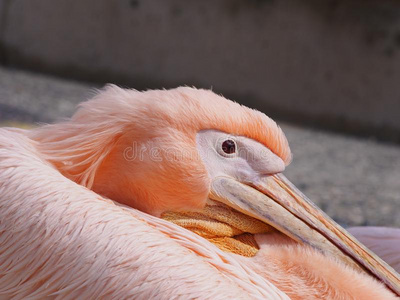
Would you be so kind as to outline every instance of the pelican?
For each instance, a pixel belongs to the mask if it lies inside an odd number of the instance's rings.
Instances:
[[[109,85],[87,102],[82,103],[72,118],[65,121],[28,130],[9,128],[0,129],[0,299],[329,299],[396,299],[400,294],[400,281],[397,272],[327,216],[281,174],[293,158],[286,137],[278,125],[264,114],[233,102],[208,90],[184,87],[168,90],[152,90],[141,92]]]

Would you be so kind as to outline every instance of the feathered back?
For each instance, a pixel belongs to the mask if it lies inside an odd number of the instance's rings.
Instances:
[[[215,300],[224,297],[239,299],[288,299],[276,287],[243,264],[193,233],[173,224],[130,208],[120,206],[67,179],[42,158],[36,149],[37,144],[26,137],[27,132],[0,128],[0,299],[172,299],[179,295],[184,299],[209,297]]]

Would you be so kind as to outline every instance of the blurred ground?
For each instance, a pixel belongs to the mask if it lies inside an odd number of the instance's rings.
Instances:
[[[280,123],[287,135],[294,155],[294,160],[285,173],[289,179],[333,218],[343,225],[361,225],[400,226],[400,146],[379,143],[375,141],[345,136],[293,126]],[[70,116],[78,103],[92,96],[96,87],[82,83],[62,80],[36,74],[0,68],[0,124],[28,124],[40,122],[52,122]]]

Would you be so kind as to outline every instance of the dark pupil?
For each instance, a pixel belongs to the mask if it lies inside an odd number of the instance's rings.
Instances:
[[[235,142],[232,140],[227,140],[225,141],[224,141],[222,145],[222,149],[225,153],[230,154],[235,152],[236,151],[235,146]]]

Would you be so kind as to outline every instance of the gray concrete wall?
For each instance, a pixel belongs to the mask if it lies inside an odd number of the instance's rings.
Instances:
[[[184,1],[172,0],[87,0],[81,1],[59,0],[0,0],[0,62],[5,65],[28,68],[86,80],[121,83],[140,89],[150,87],[171,87],[184,84],[213,89],[250,106],[257,107],[273,117],[352,132],[374,135],[391,140],[400,141],[400,2],[385,0],[330,0],[188,0]]]

